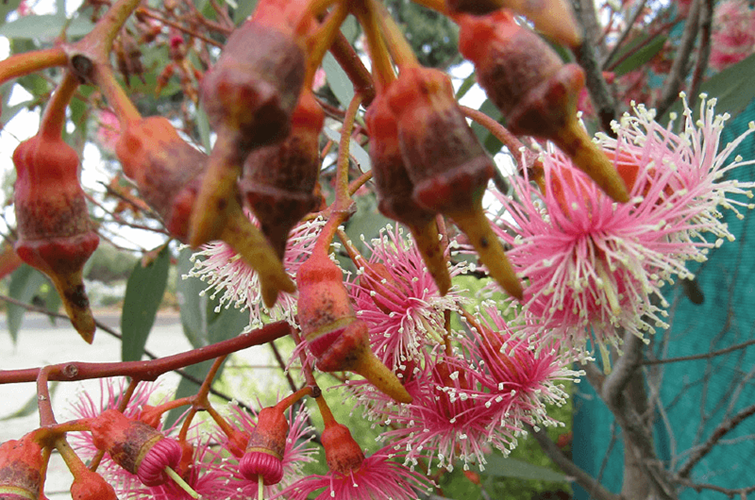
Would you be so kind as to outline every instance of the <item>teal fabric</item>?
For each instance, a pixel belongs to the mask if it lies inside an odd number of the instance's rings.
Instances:
[[[753,339],[755,329],[755,213],[748,212],[741,221],[729,210],[722,214],[737,240],[712,251],[706,264],[690,266],[696,276],[704,301],[695,305],[680,285],[664,290],[673,307],[669,332],[657,332],[653,347],[660,357],[669,358],[696,355],[719,350]],[[668,433],[661,415],[656,415],[656,439],[658,456],[667,462],[674,455],[704,443],[722,420],[755,403],[755,346],[710,359],[664,364],[661,398],[672,433]],[[594,476],[600,476],[602,484],[615,493],[621,491],[623,459],[619,430],[614,429],[613,417],[585,382],[575,396],[573,456],[576,463]],[[747,438],[755,433],[755,417],[751,417],[723,438],[726,444],[718,446],[691,470],[692,481],[733,489],[755,485],[755,440]],[[746,131],[749,121],[755,121],[755,101],[739,115],[728,123],[722,135],[722,146]],[[681,499],[725,499],[726,495],[708,490],[699,493],[689,489],[681,493]],[[755,141],[751,136],[735,152],[746,159],[755,159]],[[755,166],[744,166],[733,174],[742,181],[755,181]],[[574,498],[585,500],[590,499],[590,494],[577,486]],[[739,390],[738,397],[732,400],[733,390]],[[682,457],[676,468],[680,467],[687,457]]]

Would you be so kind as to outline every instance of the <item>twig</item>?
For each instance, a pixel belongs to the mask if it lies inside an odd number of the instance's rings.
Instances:
[[[654,365],[695,360],[709,359],[738,350],[743,349],[755,344],[755,339],[751,339],[751,340],[734,345],[727,348],[707,353],[673,358],[654,360],[645,360],[640,363],[643,365]]]
[[[614,46],[603,60],[602,63],[602,67],[607,67],[611,60],[618,52],[622,45],[621,45],[632,30],[633,27],[640,15],[643,11],[648,0],[643,0],[637,5],[637,9],[627,23],[625,29],[618,38]]]
[[[693,108],[697,100],[701,83],[708,65],[711,48],[712,21],[714,6],[713,0],[704,0],[701,8],[699,24],[700,32],[700,42],[695,66],[690,87],[689,97],[690,101],[690,107]]]
[[[524,424],[528,431],[536,440],[545,454],[567,474],[575,478],[576,482],[582,486],[596,500],[620,500],[620,496],[616,495],[605,489],[602,485],[563,454],[553,441],[548,437],[546,433],[542,430],[535,431],[529,424]]]
[[[592,42],[595,38],[592,28],[596,23],[592,0],[575,0],[574,3],[576,16],[586,33],[584,41],[580,47],[576,50],[575,55],[577,60],[586,73],[586,84],[601,124],[602,129],[609,133],[611,129],[610,124],[616,117],[616,102],[602,74],[602,68],[599,62],[595,47]]]
[[[662,93],[655,106],[659,116],[663,116],[670,106],[676,100],[681,89],[686,75],[692,50],[694,45],[698,30],[702,0],[693,0],[685,25],[685,27],[676,56],[674,60],[670,71],[665,83]]]

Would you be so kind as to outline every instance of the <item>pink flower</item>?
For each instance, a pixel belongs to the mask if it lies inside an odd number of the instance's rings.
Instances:
[[[529,280],[524,303],[525,322],[580,348],[590,339],[604,353],[605,343],[618,343],[617,328],[624,328],[638,336],[657,327],[665,327],[665,312],[650,301],[654,294],[664,309],[668,305],[659,291],[665,281],[690,276],[684,265],[687,260],[704,260],[707,249],[715,245],[702,237],[702,233],[711,232],[720,237],[729,233],[718,219],[718,206],[751,205],[729,198],[734,194],[752,195],[744,189],[752,186],[719,178],[734,168],[749,163],[738,160],[725,167],[725,161],[742,138],[716,154],[723,118],[713,116],[712,105],[702,100],[703,115],[696,126],[689,110],[685,110],[685,129],[679,136],[653,121],[654,113],[636,105],[635,116],[626,115],[615,126],[617,140],[600,135],[599,141],[631,189],[632,201],[617,205],[609,199],[559,152],[551,147],[543,156],[546,192],[542,193],[525,179],[512,178],[519,203],[500,197],[513,219],[518,236],[514,237],[501,230],[499,234],[514,247],[508,254],[520,274]]]
[[[269,498],[302,476],[302,469],[305,463],[312,462],[317,449],[308,446],[314,435],[313,429],[308,423],[309,413],[306,407],[302,406],[295,411],[288,410],[288,420],[289,428],[282,459],[283,478],[280,484],[265,486],[264,491],[265,498]],[[245,478],[239,468],[240,458],[234,454],[235,446],[224,433],[217,431],[214,437],[221,447],[211,452],[214,456],[212,469],[222,473],[226,479],[223,486],[224,498],[240,500],[250,498],[256,498],[258,491],[258,481]],[[257,425],[258,412],[249,413],[236,405],[231,405],[231,413],[235,426],[247,439],[253,432]]]
[[[742,60],[755,51],[755,13],[744,0],[726,0],[717,5],[714,17],[711,45],[710,63],[713,68],[720,71],[726,67]]]
[[[358,317],[369,325],[371,345],[376,355],[391,369],[402,366],[409,360],[417,359],[422,349],[429,345],[438,345],[445,330],[444,312],[458,309],[457,303],[462,300],[457,290],[452,290],[445,296],[441,296],[416,247],[411,239],[405,237],[401,227],[388,225],[368,247],[371,251],[368,263],[357,271],[358,279],[349,288]],[[465,270],[464,264],[457,264],[450,271],[451,277],[459,274]]]
[[[251,267],[247,265],[233,249],[225,243],[218,241],[203,246],[202,250],[192,255],[194,266],[187,275],[205,280],[209,285],[205,292],[211,291],[213,298],[220,294],[220,306],[240,308],[241,310],[250,309],[250,323],[248,330],[263,326],[263,317],[267,316],[272,321],[284,320],[295,325],[297,296],[285,293],[281,293],[275,306],[269,310],[263,303],[258,275]],[[290,276],[294,278],[299,267],[310,255],[318,234],[325,221],[320,218],[297,225],[292,231],[289,237],[283,263]],[[257,223],[250,213],[250,218]]]
[[[98,115],[99,125],[96,132],[96,138],[100,146],[111,153],[115,151],[115,144],[117,141],[121,132],[120,123],[116,115],[112,111],[105,109],[100,111]]]
[[[312,493],[322,489],[314,499],[319,500],[328,500],[334,498],[338,500],[364,500],[376,498],[398,500],[411,500],[417,497],[415,489],[426,490],[430,487],[427,478],[390,459],[394,457],[386,447],[366,458],[345,426],[331,422],[322,433],[322,439],[330,472],[324,475],[311,475],[303,478],[286,488],[271,499],[284,498],[288,500],[306,500]]]

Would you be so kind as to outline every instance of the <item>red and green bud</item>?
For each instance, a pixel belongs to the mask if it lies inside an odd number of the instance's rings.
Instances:
[[[146,486],[155,486],[166,483],[169,479],[164,470],[168,467],[174,469],[178,466],[181,459],[182,449],[178,442],[164,437],[161,433],[150,426],[140,421],[132,420],[115,410],[107,410],[91,421],[91,429],[94,445],[100,450],[106,451],[115,462],[129,472],[136,475]]]
[[[509,12],[500,11],[484,16],[459,16],[460,32],[459,51],[475,65],[478,81],[491,100],[507,118],[507,127],[513,134],[524,134],[551,140],[574,161],[575,165],[586,173],[612,198],[621,202],[628,202],[629,196],[626,186],[605,155],[592,141],[577,119],[577,101],[585,79],[582,69],[577,64],[564,64],[554,50],[540,37],[524,26],[517,24]]]
[[[99,240],[89,216],[85,195],[79,182],[79,158],[75,151],[60,138],[51,138],[40,134],[20,144],[13,153],[13,160],[17,174],[14,197],[18,234],[15,250],[22,260],[50,277],[61,298],[73,326],[86,341],[91,343],[96,329],[83,282],[83,266],[98,246]]]
[[[386,91],[389,104],[397,120],[401,152],[410,178],[414,184],[413,199],[420,205],[448,216],[468,237],[493,278],[511,295],[518,298],[522,298],[522,287],[491,228],[482,208],[482,199],[489,180],[494,176],[495,166],[478,141],[455,100],[452,86],[448,76],[437,70],[418,67],[404,68],[397,80]]]
[[[297,275],[297,284],[299,289],[298,308],[298,316],[303,336],[311,352],[317,360],[316,367],[324,372],[350,371],[363,376],[378,389],[400,402],[410,402],[411,398],[395,375],[378,359],[370,349],[368,329],[366,322],[357,319],[349,300],[348,293],[342,281],[342,272],[324,252],[315,252],[300,268]]]
[[[261,229],[275,250],[279,258],[283,259],[289,232],[304,216],[319,205],[320,197],[314,193],[320,173],[319,136],[324,120],[324,114],[311,91],[307,90],[301,93],[299,102],[292,116],[292,129],[288,136],[282,143],[260,148],[250,153],[244,164],[243,174],[239,187],[243,198],[260,222]]]

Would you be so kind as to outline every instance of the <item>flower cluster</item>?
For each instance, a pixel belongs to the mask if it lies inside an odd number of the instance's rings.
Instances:
[[[526,178],[512,178],[517,201],[498,195],[514,223],[500,222],[499,235],[513,247],[509,254],[520,275],[528,281],[521,322],[529,329],[534,329],[581,349],[589,339],[603,351],[606,343],[617,345],[621,328],[639,336],[667,326],[663,320],[667,305],[660,290],[664,283],[692,276],[685,266],[688,261],[703,261],[709,249],[732,237],[720,219],[719,207],[734,209],[742,217],[737,207],[751,208],[752,185],[725,178],[733,169],[753,163],[738,157],[727,163],[734,149],[753,129],[719,151],[719,137],[726,117],[714,114],[715,101],[702,96],[698,120],[686,105],[680,134],[673,132],[673,122],[666,128],[654,121],[654,112],[638,105],[613,126],[616,138],[599,135],[598,140],[631,190],[632,200],[625,204],[616,204],[601,192],[557,150],[551,147],[542,153],[544,194]]]

